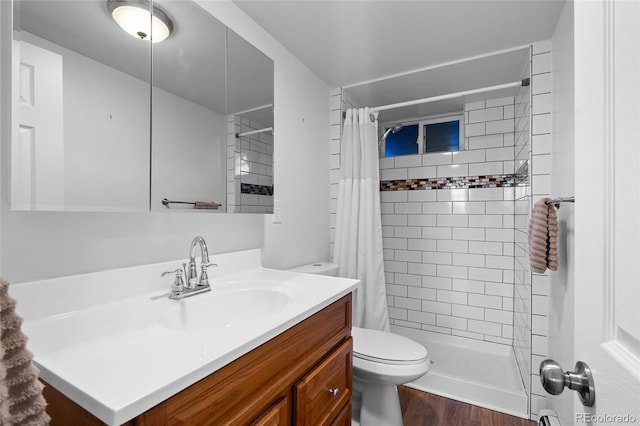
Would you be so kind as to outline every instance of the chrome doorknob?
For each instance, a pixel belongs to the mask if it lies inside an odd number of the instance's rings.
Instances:
[[[576,363],[574,372],[564,372],[559,364],[555,360],[547,359],[540,364],[540,378],[543,388],[549,393],[553,395],[558,395],[562,393],[565,387],[578,392],[580,400],[584,406],[593,406],[595,399],[595,387],[591,371],[587,364],[581,361]]]

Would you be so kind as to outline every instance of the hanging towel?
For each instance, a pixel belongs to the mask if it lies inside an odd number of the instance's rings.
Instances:
[[[39,372],[32,362],[32,355],[26,348],[27,337],[21,331],[22,320],[15,312],[16,301],[8,296],[8,284],[0,278],[0,426],[32,426],[49,425],[50,419],[45,411],[46,403],[42,395],[43,384],[38,381]]]
[[[195,201],[195,209],[212,209],[216,210],[219,208],[220,204],[213,202]]]
[[[529,245],[529,259],[531,270],[537,273],[544,273],[547,268],[555,272],[558,267],[557,244],[558,228],[556,211],[553,204],[548,204],[549,198],[543,198],[536,202],[532,211],[530,220],[528,241]]]

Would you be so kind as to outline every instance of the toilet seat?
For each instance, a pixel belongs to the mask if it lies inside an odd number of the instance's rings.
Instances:
[[[377,363],[396,365],[419,364],[424,363],[428,355],[426,348],[418,343],[401,335],[377,330],[365,329],[357,327],[352,327],[353,345],[353,357]]]

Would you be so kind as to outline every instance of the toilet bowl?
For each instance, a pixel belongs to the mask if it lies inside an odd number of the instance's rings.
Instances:
[[[397,334],[382,331],[352,327],[353,347],[353,370],[352,425],[371,426],[403,426],[402,417],[398,395],[397,386],[417,379],[427,373],[431,365],[426,348],[413,340]],[[325,261],[290,269],[296,272],[329,275],[336,276],[338,267]]]
[[[353,327],[352,331],[353,343],[353,370],[354,386],[353,413],[354,423],[364,426],[374,425],[379,426],[402,426],[402,418],[397,390],[397,385],[413,381],[427,373],[431,365],[427,351],[423,346],[412,340],[394,333]]]

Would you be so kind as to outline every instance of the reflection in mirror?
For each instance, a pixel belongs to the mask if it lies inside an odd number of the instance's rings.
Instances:
[[[226,138],[225,48],[226,27],[216,19],[190,0],[156,0],[153,5],[162,9],[173,22],[174,32],[162,43],[153,43],[152,143],[152,160],[151,209],[163,211],[179,209],[205,209],[209,211],[222,212],[226,210]]]
[[[118,7],[128,0],[14,0],[12,95],[11,208],[15,210],[110,211],[137,211],[204,208],[216,212],[271,212],[273,207],[273,61],[190,0],[155,0],[152,7],[145,1],[134,2],[153,10],[153,19],[160,18],[159,27],[149,27],[150,18],[145,18],[139,28],[126,28],[117,23]]]
[[[121,211],[148,210],[150,138],[149,107],[150,43],[141,42],[122,31],[110,17],[105,0],[63,1],[14,0],[12,95],[11,190],[11,208],[16,210]]]
[[[227,138],[227,193],[228,211],[241,212],[273,213],[273,152],[274,148],[273,129],[274,69],[272,60],[231,30],[227,30],[228,47],[227,60],[228,115]]]

